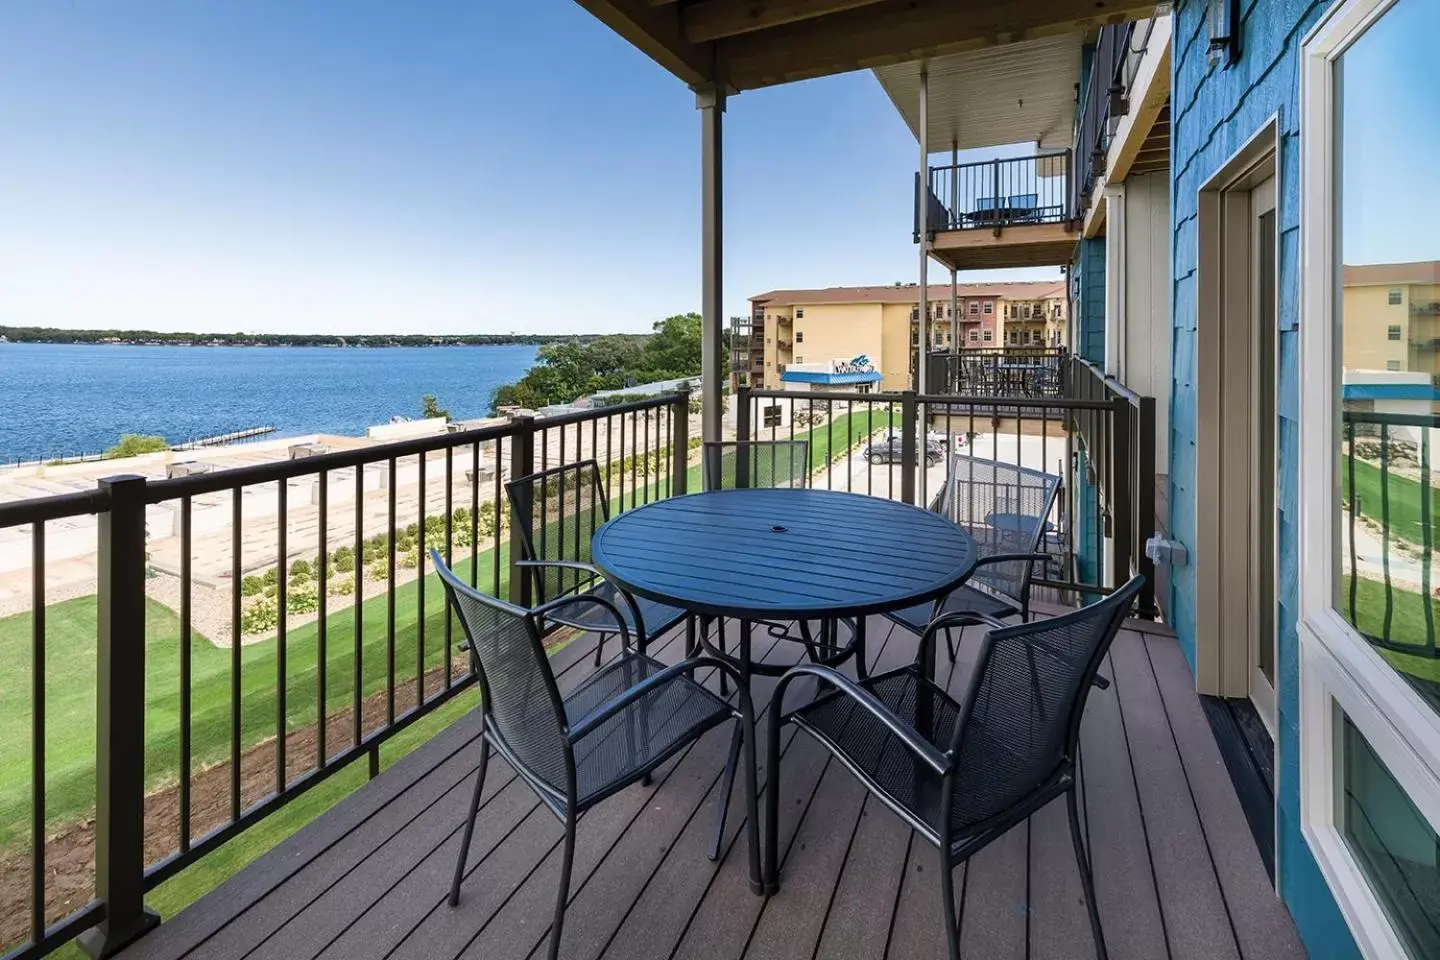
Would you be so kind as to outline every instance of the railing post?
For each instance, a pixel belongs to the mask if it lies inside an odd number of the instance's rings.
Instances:
[[[518,430],[512,437],[509,476],[512,481],[535,473],[534,454],[536,422],[532,416],[516,416],[513,421]],[[524,547],[519,524],[512,519],[509,530],[509,575],[508,592],[510,601],[527,609],[532,604],[531,580],[524,568],[516,566],[524,555]]]
[[[1135,497],[1137,516],[1135,531],[1137,537],[1136,554],[1138,572],[1146,578],[1138,599],[1139,616],[1154,620],[1158,613],[1155,597],[1155,572],[1153,563],[1146,554],[1144,544],[1155,523],[1156,443],[1155,401],[1154,397],[1142,396],[1135,412],[1137,425],[1136,461],[1137,471],[1137,488]]]
[[[902,414],[901,435],[902,442],[901,451],[901,498],[904,503],[916,504],[916,470],[921,458],[917,454],[917,433],[919,426],[917,395],[913,390],[902,391],[901,410]]]
[[[746,442],[755,439],[752,435],[754,427],[753,422],[753,406],[751,389],[747,387],[738,390],[736,394],[736,405],[737,441]],[[747,487],[749,482],[749,457],[742,451],[737,451],[736,468],[736,482],[739,487]],[[794,406],[792,402],[790,410],[793,419]]]
[[[1080,219],[1080,213],[1076,199],[1074,184],[1074,170],[1073,165],[1074,153],[1072,148],[1066,148],[1065,153],[1065,188],[1066,194],[1065,199],[1068,209],[1064,220],[1074,223]]]
[[[159,924],[159,916],[144,904],[145,646],[146,482],[143,476],[123,475],[100,480],[99,487],[110,495],[109,509],[98,516],[97,545],[97,699],[95,865],[96,895],[105,905],[106,919],[79,937],[80,944],[92,958],[111,957]]]
[[[682,389],[677,393],[674,404],[672,435],[671,439],[672,455],[672,495],[678,496],[688,493],[689,408],[691,395],[689,389]]]
[[[1109,492],[1112,548],[1114,553],[1112,568],[1116,581],[1106,585],[1115,589],[1131,575],[1134,544],[1134,498],[1130,426],[1129,422],[1130,402],[1125,397],[1115,396],[1111,401],[1110,457],[1109,474],[1110,488]]]
[[[994,207],[991,213],[996,236],[1000,236],[1001,228],[1000,206],[1001,208],[1000,187],[1001,180],[1000,173],[1000,160],[991,161],[993,165]]]

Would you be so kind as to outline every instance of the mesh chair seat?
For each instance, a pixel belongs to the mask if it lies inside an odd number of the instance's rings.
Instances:
[[[975,613],[1000,620],[1019,613],[1019,607],[1007,600],[970,586],[963,586],[953,591],[945,598],[940,611],[941,614],[962,613]],[[922,633],[934,614],[934,605],[928,602],[886,614],[888,618],[918,633]]]
[[[569,602],[561,602],[546,613],[546,620],[552,623],[599,633],[613,633],[616,629],[613,615],[606,608],[594,603],[581,601],[579,597],[597,597],[606,601],[619,611],[632,635],[639,636],[642,632],[634,621],[634,613],[622,590],[608,581],[598,581],[579,593],[572,595]],[[639,609],[647,639],[656,637],[683,619],[687,615],[681,609],[634,596],[635,604]]]
[[[582,810],[634,781],[709,728],[734,719],[734,707],[683,674],[638,698],[575,743],[577,803]],[[664,669],[665,665],[646,657],[628,654],[599,671],[563,700],[567,720],[571,725],[608,701]],[[563,796],[564,780],[553,785]]]

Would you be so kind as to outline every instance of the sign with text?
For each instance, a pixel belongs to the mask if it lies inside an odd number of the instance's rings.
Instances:
[[[867,355],[861,354],[847,361],[838,359],[832,361],[832,373],[839,374],[870,373],[874,371],[874,367]]]

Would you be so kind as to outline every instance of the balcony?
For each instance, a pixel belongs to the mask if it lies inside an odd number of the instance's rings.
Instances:
[[[1056,265],[1068,263],[1073,253],[1071,190],[1071,159],[1068,151],[974,163],[930,166],[926,221],[934,257],[957,270]],[[914,236],[918,243],[920,229],[917,196]]]
[[[45,598],[50,548],[92,536],[100,615],[87,627],[103,653],[91,708],[107,761],[87,772],[59,766],[33,786],[43,812],[30,826],[40,841],[19,854],[11,870],[33,877],[3,929],[16,957],[39,957],[105,918],[143,932],[142,896],[165,906],[163,922],[119,955],[130,960],[190,956],[526,957],[542,949],[554,900],[560,828],[504,763],[492,761],[459,908],[443,903],[477,755],[474,678],[424,555],[434,545],[486,593],[511,595],[519,549],[502,480],[584,457],[597,457],[615,512],[700,487],[684,394],[271,464],[235,465],[176,480],[127,478],[53,497],[0,504],[0,529],[28,534],[33,595]],[[777,830],[788,883],[765,901],[749,893],[736,802],[716,864],[704,856],[725,752],[713,735],[659,768],[650,787],[628,787],[581,821],[564,956],[940,956],[944,932],[934,903],[932,853],[807,737],[785,740],[786,804]],[[1201,956],[1300,957],[1298,943],[1244,824],[1179,646],[1163,625],[1136,619],[1120,635],[1104,670],[1114,686],[1092,696],[1083,731],[1084,816],[1093,851],[1100,915],[1113,956],[1165,956],[1167,918],[1182,916]],[[1087,483],[1104,491],[1093,501],[1064,498],[1043,543],[1053,560],[1036,580],[1038,614],[1051,615],[1115,583],[1089,555],[1089,538],[1109,532],[1113,570],[1146,570],[1133,517],[1143,509],[1145,406],[1092,376],[1088,386],[1042,397],[976,398],[953,395],[741,393],[734,399],[739,437],[799,436],[812,444],[812,485],[925,504],[950,482],[945,459],[922,467],[906,442],[896,463],[865,455],[893,429],[914,438],[923,426],[954,451],[1058,472],[1069,491]],[[1060,807],[1048,805],[965,868],[963,938],[971,956],[1086,954],[1089,935]],[[77,777],[97,777],[101,801],[92,842],[104,852],[102,872],[64,854],[64,797],[46,792]],[[230,874],[225,844],[278,821],[285,840],[186,910],[184,892]],[[595,638],[584,634],[556,646],[551,664],[564,691],[593,673]],[[274,567],[282,630],[246,624],[248,578]],[[869,624],[873,670],[913,659],[915,638],[877,617]],[[173,572],[183,586],[175,624],[145,613],[146,566]],[[64,663],[61,642],[38,614],[29,628],[39,691]],[[218,590],[232,644],[217,656],[197,627],[201,590]],[[309,589],[293,560],[316,552],[317,617],[289,606],[286,593]],[[364,595],[333,593],[341,547],[368,570]],[[49,770],[57,730],[29,730],[37,770]],[[684,641],[673,632],[654,643],[660,660],[679,659]],[[200,678],[214,676],[243,698],[201,696]],[[971,663],[964,656],[943,682],[963,691]],[[466,470],[484,447],[498,471]],[[1090,374],[1057,362],[1067,386]],[[796,657],[794,645],[775,644],[765,658]],[[174,530],[156,528],[157,511],[174,511]],[[347,792],[327,814],[298,825]],[[172,645],[193,655],[157,656]],[[757,680],[760,703],[774,686]]]

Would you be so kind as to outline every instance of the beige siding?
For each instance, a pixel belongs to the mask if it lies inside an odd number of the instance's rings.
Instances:
[[[892,392],[910,389],[910,366],[911,304],[884,304],[882,318],[882,350],[876,367],[885,375],[880,388],[885,391]]]
[[[1410,313],[1409,309],[1410,287],[1367,286],[1346,287],[1343,292],[1342,329],[1342,367],[1347,370],[1409,370]],[[1400,305],[1389,305],[1389,293],[1392,288],[1402,290]],[[1399,326],[1399,339],[1389,340],[1389,327]]]
[[[1121,380],[1138,393],[1155,398],[1157,429],[1156,462],[1164,463],[1168,454],[1168,416],[1171,381],[1171,344],[1169,256],[1170,232],[1168,174],[1158,173],[1132,176],[1125,182],[1125,352],[1121,367]]]

